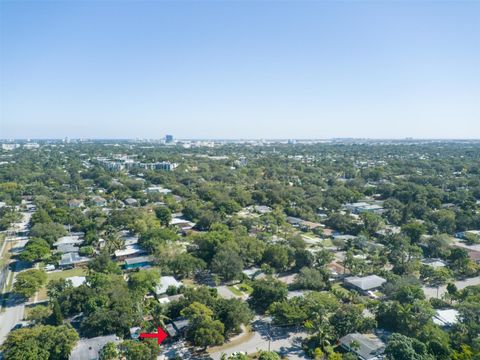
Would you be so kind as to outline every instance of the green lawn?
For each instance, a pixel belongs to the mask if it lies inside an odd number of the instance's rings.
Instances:
[[[87,270],[82,268],[75,268],[73,269],[65,270],[63,271],[47,272],[47,283],[52,280],[55,280],[62,279],[75,276],[85,276],[87,272]]]
[[[237,288],[235,287],[237,286],[228,286],[228,289],[234,294],[238,296],[243,296],[243,293]]]
[[[241,284],[230,286],[228,286],[228,289],[233,293],[238,296],[242,296],[246,294],[251,294],[253,291],[253,289],[248,285],[244,283],[241,283]]]

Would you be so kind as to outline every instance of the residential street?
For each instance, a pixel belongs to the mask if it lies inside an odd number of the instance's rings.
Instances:
[[[2,296],[4,293],[7,298],[5,306],[1,308],[0,317],[0,345],[1,345],[12,328],[19,322],[23,320],[25,305],[24,301],[11,293],[4,292],[11,276],[13,276],[13,282],[17,273],[25,269],[28,265],[22,261],[11,260],[9,266],[5,269],[6,274],[4,276],[6,277],[5,286],[2,290]],[[12,254],[21,252],[28,241],[28,237],[12,237],[5,240],[14,244],[10,251]],[[28,226],[32,213],[22,212],[23,217],[22,221],[13,225],[14,231],[24,231]]]
[[[283,328],[272,326],[269,330],[269,324],[263,319],[258,318],[253,323],[253,336],[248,337],[245,342],[224,348],[216,352],[210,353],[212,359],[217,360],[221,358],[222,353],[231,354],[235,352],[240,352],[254,353],[260,350],[269,350],[269,337],[271,337],[270,350],[276,351],[291,360],[305,359],[307,358],[301,348],[301,339],[307,336],[305,332],[290,328]]]
[[[468,286],[476,285],[480,285],[480,276],[476,276],[478,277],[475,277],[464,280],[455,281],[454,283],[459,290],[464,288]],[[435,287],[431,287],[423,286],[424,293],[427,298],[436,298],[437,296],[437,288]],[[447,293],[446,286],[447,285],[445,285],[438,288],[438,298],[441,298],[443,294]]]

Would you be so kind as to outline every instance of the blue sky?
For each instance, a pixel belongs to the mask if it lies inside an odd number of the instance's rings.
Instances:
[[[179,138],[319,138],[342,137],[399,138],[480,138],[480,2],[386,2],[271,2],[193,2],[125,1],[45,2],[1,1],[0,36],[1,91],[0,96],[0,138],[55,138],[59,137],[124,138],[159,138],[170,132]]]

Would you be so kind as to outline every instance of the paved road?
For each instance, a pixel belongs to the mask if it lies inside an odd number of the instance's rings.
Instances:
[[[270,330],[268,323],[261,319],[256,319],[253,324],[253,336],[250,337],[244,342],[222,350],[210,354],[213,360],[220,360],[222,353],[229,354],[240,351],[249,353],[254,353],[260,350],[268,350],[269,346],[269,336],[271,336],[270,350],[279,352],[281,355],[286,357],[291,360],[308,359],[301,348],[301,340],[307,336],[305,332],[290,328],[280,328],[271,326]]]
[[[24,301],[13,294],[9,293],[5,304],[0,315],[0,345],[1,345],[12,328],[19,322],[23,320],[25,307]],[[14,237],[7,240],[14,244],[10,251],[15,254],[21,252],[28,241],[28,238],[24,237]],[[19,261],[14,261],[12,260],[7,268],[7,280],[11,275],[9,274],[13,271],[14,280],[17,273],[26,268],[26,263]],[[22,221],[13,225],[13,228],[22,231],[26,230],[32,214],[24,211]]]
[[[475,277],[464,280],[454,282],[458,289],[462,289],[468,286],[480,285],[480,276]],[[424,286],[423,289],[426,297],[429,298],[436,298],[437,296],[437,288],[435,287],[430,287]],[[443,294],[447,293],[446,286],[446,285],[438,288],[438,297],[441,298]]]

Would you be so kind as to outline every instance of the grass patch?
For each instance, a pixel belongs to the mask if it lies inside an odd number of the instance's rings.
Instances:
[[[327,247],[331,247],[335,245],[333,244],[332,240],[327,238],[328,239],[324,239],[321,244],[322,246]]]
[[[227,287],[231,292],[237,296],[243,296],[243,294],[235,285],[233,286],[227,286]]]
[[[245,283],[241,283],[236,285],[228,286],[227,287],[231,292],[237,296],[242,296],[246,294],[250,294],[253,292],[253,288],[249,285]]]
[[[73,268],[75,269],[71,269],[62,271],[47,272],[47,283],[50,281],[54,280],[63,279],[70,277],[77,276],[84,276],[87,274],[87,270],[82,268]]]

